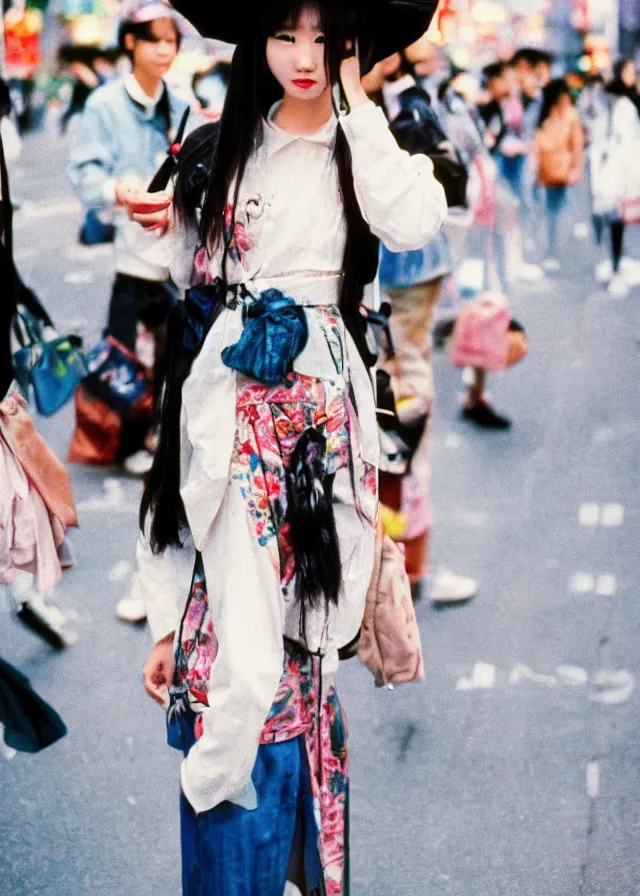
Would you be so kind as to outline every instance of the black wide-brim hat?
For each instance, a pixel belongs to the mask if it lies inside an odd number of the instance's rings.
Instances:
[[[427,30],[438,5],[438,0],[344,0],[345,7],[356,11],[363,22],[372,42],[370,60],[372,64],[405,48],[420,38]],[[172,4],[177,11],[190,21],[203,37],[216,39],[238,45],[250,32],[251,22],[258,18],[261,9],[268,5],[269,0],[172,0]]]

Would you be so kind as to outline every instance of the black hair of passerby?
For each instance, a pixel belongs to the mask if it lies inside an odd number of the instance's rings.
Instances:
[[[551,81],[543,90],[543,98],[538,123],[538,127],[542,126],[561,97],[564,95],[568,96],[573,103],[574,100],[572,92],[564,78],[558,78]]]
[[[636,85],[636,77],[637,77],[635,60],[630,57],[618,60],[613,67],[613,78],[606,86],[607,92],[614,96],[621,97],[627,97],[634,105],[640,116],[640,97]],[[627,83],[625,76],[625,70],[632,67],[634,72],[633,83]]]
[[[126,36],[130,34],[137,40],[141,40],[155,42],[156,38],[153,32],[153,21],[143,22],[138,22],[126,20],[120,23],[118,34],[118,46],[120,53],[132,59],[134,53],[126,47]],[[180,47],[182,39],[182,34],[176,22],[174,20],[178,51]],[[166,17],[171,17],[171,13],[169,10]]]
[[[552,54],[546,51],[537,48],[527,47],[517,49],[511,60],[511,64],[515,65],[523,61],[534,67],[542,63],[549,65],[553,63],[554,58]]]
[[[507,68],[507,63],[500,61],[498,61],[485,66],[482,70],[483,79],[486,84],[502,76]]]

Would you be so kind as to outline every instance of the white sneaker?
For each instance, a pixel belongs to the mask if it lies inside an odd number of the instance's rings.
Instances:
[[[551,257],[549,257],[542,262],[542,268],[547,272],[557,272],[561,270],[561,265],[558,259]]]
[[[123,467],[125,471],[131,475],[138,476],[144,476],[150,471],[153,463],[153,455],[145,449],[141,449],[123,460]]]
[[[515,271],[515,278],[523,282],[533,283],[542,281],[545,275],[542,267],[538,265],[525,262],[522,262]]]
[[[630,290],[629,284],[623,275],[619,272],[614,274],[609,283],[608,290],[609,295],[613,298],[624,298],[629,294]]]
[[[619,270],[622,275],[629,286],[635,286],[640,285],[640,261],[629,257],[623,257],[620,261]]]
[[[117,605],[116,610],[116,615],[121,621],[133,623],[143,622],[146,618],[147,614],[144,602],[140,597],[135,596],[131,596],[121,600]]]
[[[595,279],[600,284],[608,283],[611,279],[612,275],[612,264],[610,259],[604,259],[596,265],[595,272]]]
[[[589,235],[589,225],[585,222],[575,222],[573,229],[573,234],[575,238],[580,239],[587,239]]]
[[[428,580],[428,595],[430,600],[439,603],[449,603],[466,601],[474,597],[477,592],[477,582],[471,578],[461,576],[447,569],[439,569],[437,573]]]

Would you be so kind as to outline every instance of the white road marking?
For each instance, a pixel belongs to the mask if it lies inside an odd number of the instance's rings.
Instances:
[[[457,509],[455,513],[456,520],[460,523],[473,528],[486,526],[490,519],[490,514],[484,511],[462,510]]]
[[[132,806],[136,806],[137,804],[137,800],[132,796],[128,796],[126,799],[127,803]]]
[[[79,333],[86,330],[90,324],[86,317],[76,317],[61,321],[60,328],[66,332],[71,333]]]
[[[593,799],[598,797],[600,790],[600,764],[596,761],[591,761],[587,764],[586,775],[586,787],[588,796]]]
[[[583,503],[579,509],[579,521],[582,526],[597,526],[600,520],[600,508],[598,504],[589,502],[590,503]]]
[[[463,677],[459,679],[455,689],[459,690],[490,689],[495,685],[496,669],[494,665],[481,661],[475,663],[470,678]]]
[[[552,675],[548,675],[536,672],[524,664],[518,664],[512,669],[508,680],[510,685],[516,685],[521,681],[526,680],[549,687],[555,687],[557,684],[557,679]]]
[[[570,591],[574,593],[583,594],[592,592],[595,584],[593,576],[588,573],[578,572],[573,575],[570,584]]]
[[[594,443],[599,444],[610,442],[615,439],[615,432],[613,428],[607,427],[603,427],[596,430],[593,435],[592,439]]]
[[[65,248],[63,252],[63,256],[66,260],[78,262],[94,262],[99,258],[106,258],[111,259],[114,253],[113,244],[100,244],[93,246],[84,246],[81,244],[74,244]]]
[[[594,689],[589,694],[590,699],[606,705],[617,705],[628,701],[635,689],[635,678],[628,670],[614,670],[602,669],[591,678],[591,685]]]
[[[112,567],[109,573],[109,581],[114,582],[118,582],[123,580],[131,573],[132,567],[132,563],[125,561],[120,561]]]
[[[583,668],[567,665],[562,665],[557,667],[556,673],[563,683],[573,686],[582,686],[588,684],[588,672]]]
[[[496,670],[494,665],[484,662],[477,662],[474,666],[472,674],[472,683],[475,688],[492,688],[495,682],[496,674]]]
[[[563,663],[557,667],[555,675],[536,672],[524,663],[516,663],[507,677],[508,686],[515,687],[527,681],[551,690],[559,685],[584,689],[585,698],[607,705],[617,705],[628,701],[635,688],[635,677],[627,670],[601,669],[591,675],[583,668]],[[481,661],[475,663],[470,676],[461,676],[456,683],[456,691],[465,691],[489,689],[494,686],[498,670],[494,665]]]
[[[74,271],[70,272],[64,276],[63,281],[65,284],[74,285],[85,285],[94,282],[95,278],[94,272],[90,270],[83,271]]]
[[[138,503],[127,500],[124,490],[119,480],[114,478],[108,478],[103,481],[104,497],[91,499],[78,503],[77,508],[78,512],[138,513]]]
[[[19,211],[14,218],[16,226],[27,223],[29,220],[66,215],[76,215],[81,211],[82,207],[80,202],[74,198],[64,198],[57,200],[51,200],[44,202],[36,203],[29,200],[22,202]]]
[[[602,506],[602,517],[601,522],[603,526],[610,527],[615,527],[623,525],[624,515],[624,508],[622,504],[610,503]]]
[[[462,437],[457,433],[452,433],[447,434],[445,438],[445,447],[452,449],[456,449],[460,448],[463,443]]]
[[[596,585],[596,594],[600,596],[607,596],[607,597],[615,595],[617,588],[617,582],[615,574],[603,574],[598,577]]]

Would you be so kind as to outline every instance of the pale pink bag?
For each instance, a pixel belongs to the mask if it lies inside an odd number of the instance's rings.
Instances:
[[[472,367],[490,371],[504,370],[507,365],[508,351],[508,331],[511,319],[511,313],[504,303],[504,297],[486,292],[480,294],[476,300],[464,304],[459,313],[455,323],[450,353],[451,363],[457,367]]]
[[[380,521],[377,528],[374,569],[368,591],[358,647],[359,660],[373,673],[376,686],[393,685],[422,680],[424,676],[424,667],[420,634],[414,610],[409,580],[405,568],[404,556],[398,545],[385,534]]]

